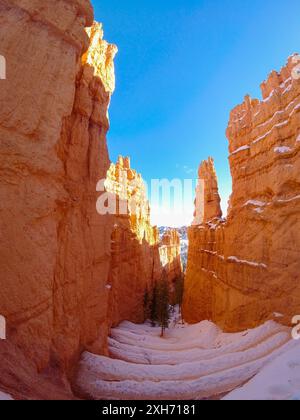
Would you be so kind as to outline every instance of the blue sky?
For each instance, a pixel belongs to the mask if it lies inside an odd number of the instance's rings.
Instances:
[[[132,166],[139,171],[147,182],[154,178],[195,178],[200,161],[212,155],[215,159],[223,207],[226,212],[228,196],[231,190],[231,180],[228,162],[228,143],[225,133],[231,109],[242,101],[245,94],[260,98],[260,84],[273,69],[279,70],[285,63],[289,55],[300,50],[299,40],[300,26],[300,0],[289,0],[282,2],[272,0],[171,0],[93,0],[96,19],[104,24],[105,37],[108,41],[117,44],[119,51],[115,61],[117,84],[110,108],[111,129],[108,135],[108,140],[111,159],[115,161],[119,154],[131,156]],[[154,223],[185,225],[191,218],[191,213],[173,220],[163,217],[155,217]]]

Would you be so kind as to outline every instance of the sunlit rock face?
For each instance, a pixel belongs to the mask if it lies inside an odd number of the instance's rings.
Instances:
[[[176,229],[170,229],[164,233],[163,237],[162,237],[159,250],[161,262],[167,278],[169,282],[171,292],[175,292],[175,286],[176,280],[182,276],[183,271],[181,257],[181,244],[180,237]]]
[[[58,155],[64,165],[64,174],[63,185],[68,195],[66,200],[58,204],[62,216],[58,230],[58,257],[56,263],[54,300],[57,309],[55,313],[57,330],[53,341],[59,355],[68,360],[70,349],[78,349],[78,344],[86,346],[95,352],[102,353],[106,351],[106,339],[109,326],[107,317],[109,293],[106,288],[111,258],[110,241],[113,224],[112,215],[99,215],[96,210],[96,203],[99,193],[95,190],[99,180],[104,179],[110,164],[106,140],[106,134],[109,128],[108,109],[114,88],[114,69],[113,60],[118,48],[103,41],[103,32],[101,24],[95,23],[86,31],[90,37],[90,46],[82,58],[80,71],[77,75],[75,98],[72,114],[63,120],[61,136],[58,146]]]
[[[146,187],[141,174],[138,174],[131,166],[130,158],[119,156],[118,160],[116,164],[111,164],[106,178],[105,187],[106,191],[116,197],[116,205],[114,213],[120,218],[122,217],[130,222],[130,227],[132,231],[136,235],[138,240],[141,241],[145,240],[151,245],[157,244],[159,237],[158,229],[152,226],[150,220],[150,206],[147,196]]]
[[[222,218],[221,201],[218,188],[218,183],[217,176],[214,164],[214,161],[211,157],[207,160],[202,162],[199,168],[198,175],[199,182],[198,182],[196,198],[195,205],[195,216],[194,220],[193,225],[199,225],[207,222],[211,222],[215,219]]]
[[[111,237],[111,244],[112,256],[109,279],[106,287],[110,295],[109,318],[111,325],[116,325],[123,320],[129,320],[135,322],[143,322],[145,317],[144,300],[146,291],[151,292],[156,281],[160,279],[162,271],[159,250],[159,233],[157,228],[152,226],[150,222],[150,208],[146,193],[145,185],[141,175],[131,168],[130,158],[120,156],[116,164],[111,164],[107,174],[105,185],[106,190],[110,198],[113,208],[115,203],[114,225]]]
[[[189,238],[190,244],[185,294],[184,314],[187,321],[195,322],[204,319],[212,319],[226,329],[234,331],[255,326],[268,319],[275,317],[285,323],[290,323],[293,316],[299,312],[300,302],[300,285],[299,281],[300,265],[299,253],[300,245],[299,225],[300,199],[300,80],[291,76],[295,65],[294,58],[290,57],[287,65],[278,73],[274,71],[262,86],[263,100],[251,99],[248,95],[244,102],[232,111],[227,132],[230,154],[229,158],[233,182],[233,188],[227,222],[220,221],[210,225],[200,224],[189,229]]]
[[[110,164],[106,143],[106,133],[109,126],[107,111],[114,85],[113,60],[116,48],[102,41],[102,28],[96,24],[89,32],[91,41],[84,28],[93,24],[93,10],[88,0],[60,0],[51,2],[13,0],[1,2],[1,25],[0,32],[1,52],[6,58],[8,65],[8,80],[1,81],[0,132],[1,197],[0,314],[6,317],[8,341],[0,343],[1,380],[7,388],[22,388],[24,364],[9,360],[16,346],[30,363],[27,372],[47,372],[48,377],[55,377],[55,384],[65,389],[69,387],[61,378],[60,372],[70,372],[83,347],[99,353],[106,352],[107,318],[109,293],[106,288],[110,269],[111,236],[114,221],[98,215],[96,211],[96,183],[105,176]],[[45,385],[39,392],[40,396],[51,397]],[[13,362],[15,368],[13,376],[9,370]],[[28,386],[23,386],[23,393],[30,392]],[[4,350],[9,343],[11,351]]]
[[[170,284],[170,289],[173,290],[176,279],[182,275],[182,268],[180,250],[180,239],[176,230],[167,230],[160,241],[159,228],[151,226],[150,217],[150,207],[146,192],[145,184],[141,175],[134,170],[131,166],[130,158],[120,156],[116,164],[112,163],[107,174],[105,185],[106,191],[109,195],[107,199],[111,201],[111,209],[115,205],[116,215],[111,239],[112,253],[112,258],[109,281],[107,285],[110,294],[109,317],[112,326],[116,326],[124,319],[139,323],[145,320],[144,298],[147,290],[150,295],[155,284],[165,274]]]
[[[187,226],[183,226],[179,228],[175,228],[175,229],[168,227],[164,226],[160,226],[159,229],[159,233],[161,240],[163,239],[164,235],[170,231],[175,230],[179,236],[180,244],[181,263],[182,267],[182,275],[186,270],[187,263],[188,247],[188,236],[187,234],[188,228]],[[178,246],[178,240],[176,236],[177,235],[172,235],[172,239],[173,237],[175,241],[174,245],[176,249]],[[174,251],[176,256],[177,251]],[[161,253],[164,254],[164,252]]]

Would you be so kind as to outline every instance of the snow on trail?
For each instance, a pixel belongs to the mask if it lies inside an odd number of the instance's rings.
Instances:
[[[178,325],[168,330],[165,339],[159,338],[160,328],[152,328],[149,324],[141,325],[136,325],[126,322],[112,331],[109,341],[110,358],[84,353],[81,360],[77,380],[77,386],[83,394],[87,395],[94,399],[115,400],[141,400],[145,399],[154,400],[194,400],[206,398],[229,392],[244,384],[260,372],[268,363],[294,349],[296,343],[291,340],[291,334],[289,329],[271,321],[255,329],[235,334],[225,334],[213,323],[206,321],[195,325],[187,326]]]
[[[199,348],[204,349],[210,349],[214,341],[220,332],[217,326],[208,322],[203,322],[203,323],[191,326],[185,328],[185,334],[182,334],[181,330],[179,329],[172,330],[172,334],[167,329],[166,334],[167,340],[161,340],[157,329],[153,329],[152,336],[143,334],[143,335],[138,334],[132,329],[129,331],[123,327],[112,330],[111,337],[120,343],[142,348],[164,351],[182,350],[186,350],[188,341],[189,345],[189,349]]]
[[[248,362],[267,356],[272,352],[284,345],[289,338],[288,333],[279,333],[262,344],[251,349],[241,352],[226,354],[212,359],[200,361],[196,363],[186,363],[174,366],[168,365],[144,365],[130,364],[130,376],[128,370],[129,364],[123,361],[109,359],[85,353],[82,359],[82,369],[86,369],[87,373],[93,373],[96,378],[103,380],[111,380],[115,381],[128,379],[129,375],[131,380],[139,381],[148,380],[150,381],[185,380],[197,379],[199,377],[212,374],[220,371],[239,366]]]
[[[299,342],[294,342],[290,350],[282,354],[271,363],[264,368],[255,378],[241,388],[238,389],[226,396],[225,400],[300,400],[300,346]]]
[[[255,329],[243,333],[227,335],[219,331],[219,333],[212,342],[210,325],[214,327],[214,324],[205,322],[208,339],[205,336],[205,331],[199,338],[199,349],[190,349],[189,329],[194,327],[186,327],[186,330],[183,330],[182,335],[185,336],[185,331],[188,330],[188,336],[185,342],[185,350],[177,347],[176,343],[173,343],[172,349],[163,350],[149,348],[145,342],[144,347],[140,347],[133,342],[130,344],[125,344],[115,339],[109,339],[110,349],[111,356],[115,359],[120,359],[132,363],[140,364],[163,365],[176,365],[185,363],[211,359],[219,356],[225,354],[244,351],[262,342],[271,336],[279,332],[286,331],[284,327],[280,326],[273,322],[269,322]],[[210,349],[207,348],[207,342],[211,342]],[[163,346],[165,341],[160,339]],[[204,349],[200,347],[202,342]],[[192,345],[196,344],[193,340]]]
[[[258,373],[271,359],[270,356],[232,369],[228,369],[214,374],[201,377],[193,381],[162,381],[160,382],[146,381],[139,382],[131,380],[116,382],[103,381],[101,380],[91,381],[88,386],[88,393],[95,398],[101,398],[107,400],[142,400],[146,399],[153,400],[194,400],[208,398],[215,395],[230,391],[248,380]]]
[[[14,399],[8,394],[4,393],[0,391],[0,401],[10,401]]]

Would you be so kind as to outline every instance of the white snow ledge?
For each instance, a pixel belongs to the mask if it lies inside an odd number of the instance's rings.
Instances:
[[[243,207],[250,206],[263,207],[267,205],[267,204],[268,203],[257,200],[250,200],[246,202]]]
[[[246,146],[243,146],[239,148],[230,154],[230,156],[236,155],[237,154],[241,152],[242,151],[250,150],[250,146],[248,145],[244,145]]]
[[[235,256],[231,256],[226,259],[230,262],[235,262],[235,263],[247,265],[253,267],[257,267],[267,269],[267,265],[263,263],[259,263],[245,260],[242,260]]]
[[[12,396],[8,394],[0,391],[0,401],[11,401],[14,399],[11,397]]]
[[[289,147],[283,146],[281,147],[276,147],[274,150],[275,154],[276,153],[282,154],[291,152],[293,150]]]

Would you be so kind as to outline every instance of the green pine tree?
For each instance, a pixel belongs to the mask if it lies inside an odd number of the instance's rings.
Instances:
[[[155,302],[156,310],[155,310],[158,323],[161,328],[161,337],[164,337],[165,330],[169,327],[170,313],[170,305],[169,286],[167,278],[164,272],[161,280],[158,283],[156,289],[156,297]]]
[[[155,327],[158,319],[157,310],[157,287],[158,289],[157,284],[156,284],[152,292],[152,294],[149,305],[149,310],[151,323],[152,327]]]
[[[147,287],[144,294],[144,319],[147,320],[152,320],[152,307],[153,295],[153,291],[151,292],[148,287]]]

